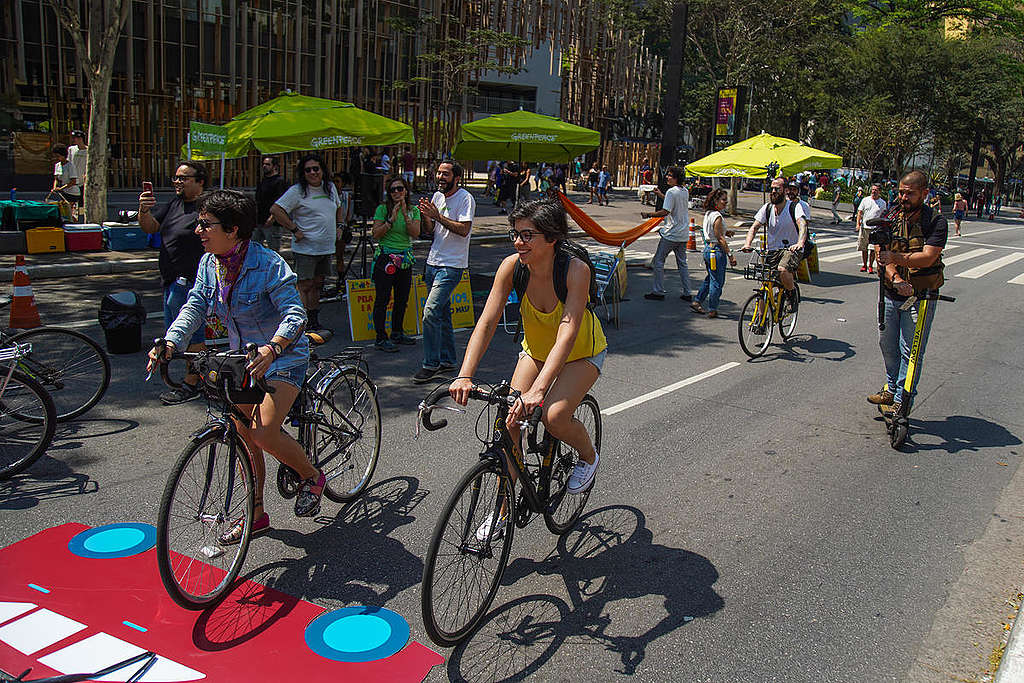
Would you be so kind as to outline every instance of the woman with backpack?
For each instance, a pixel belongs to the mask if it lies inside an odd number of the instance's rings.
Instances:
[[[418,207],[412,201],[410,184],[401,175],[394,175],[387,182],[387,198],[377,208],[373,218],[372,236],[377,242],[374,254],[372,274],[376,292],[373,314],[373,319],[376,336],[375,348],[388,352],[399,352],[398,345],[413,345],[416,341],[404,333],[403,323],[412,283],[412,268],[415,262],[411,241],[419,237],[422,227],[422,218]],[[390,339],[386,329],[387,308],[394,291]]]
[[[580,402],[598,378],[607,353],[607,343],[600,322],[589,305],[593,289],[593,271],[585,250],[568,242],[568,224],[565,210],[559,202],[536,200],[520,206],[509,215],[510,232],[516,253],[505,258],[498,269],[484,309],[469,341],[458,378],[451,383],[449,391],[454,400],[461,405],[467,404],[475,373],[492,338],[513,288],[523,291],[519,296],[523,336],[522,348],[511,382],[512,387],[521,392],[520,400],[509,410],[507,425],[513,439],[519,441],[519,422],[529,416],[536,407],[542,406],[544,428],[581,455],[569,479],[569,494],[583,493],[591,487],[600,458],[585,428],[573,415]],[[503,526],[504,520],[494,522]]]

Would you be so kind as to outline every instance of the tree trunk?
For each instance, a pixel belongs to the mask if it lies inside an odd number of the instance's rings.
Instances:
[[[728,193],[728,213],[733,216],[735,216],[737,212],[738,191],[739,183],[739,179],[733,176],[730,180],[730,185]]]
[[[88,140],[85,193],[86,215],[92,223],[101,223],[107,219],[107,211],[109,116],[109,91],[111,83],[111,75],[108,71],[100,74],[90,82],[90,112],[88,130]]]

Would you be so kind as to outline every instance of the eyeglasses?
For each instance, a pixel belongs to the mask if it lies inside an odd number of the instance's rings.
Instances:
[[[395,186],[389,188],[389,191],[393,193],[400,192],[404,192],[406,187],[402,186]]]
[[[521,231],[517,231],[511,228],[508,232],[509,239],[514,242],[520,238],[523,242],[528,243],[538,234],[537,231],[531,230],[529,229]]]
[[[205,219],[199,219],[197,222],[198,229],[205,232],[205,231],[209,230],[214,226],[223,225],[219,222],[211,222]]]
[[[321,172],[321,168],[318,166],[314,167],[306,167],[302,170],[306,173],[317,173]]]
[[[188,179],[198,177],[194,175],[176,175],[171,178],[171,182],[184,182]]]

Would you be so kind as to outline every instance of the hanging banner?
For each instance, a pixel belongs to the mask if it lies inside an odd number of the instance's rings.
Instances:
[[[738,142],[739,130],[742,125],[742,120],[746,87],[730,87],[718,89],[714,119],[715,125],[714,129],[713,152],[717,152],[732,144]]]
[[[475,315],[470,284],[470,275],[468,269],[463,271],[462,278],[452,293],[450,301],[453,328],[472,328],[475,324]],[[422,276],[418,275],[414,277],[413,288],[416,293],[418,318],[422,322],[422,314],[429,291]]]
[[[226,152],[227,144],[227,127],[204,123],[196,121],[190,121],[189,142],[191,150],[200,152],[221,154]]]

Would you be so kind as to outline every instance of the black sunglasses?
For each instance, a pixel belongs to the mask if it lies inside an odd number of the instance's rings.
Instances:
[[[404,192],[406,187],[402,186],[394,186],[389,188],[389,191],[393,193],[396,192]]]
[[[307,173],[311,173],[320,172],[321,168],[318,166],[314,167],[306,167],[302,170]]]

